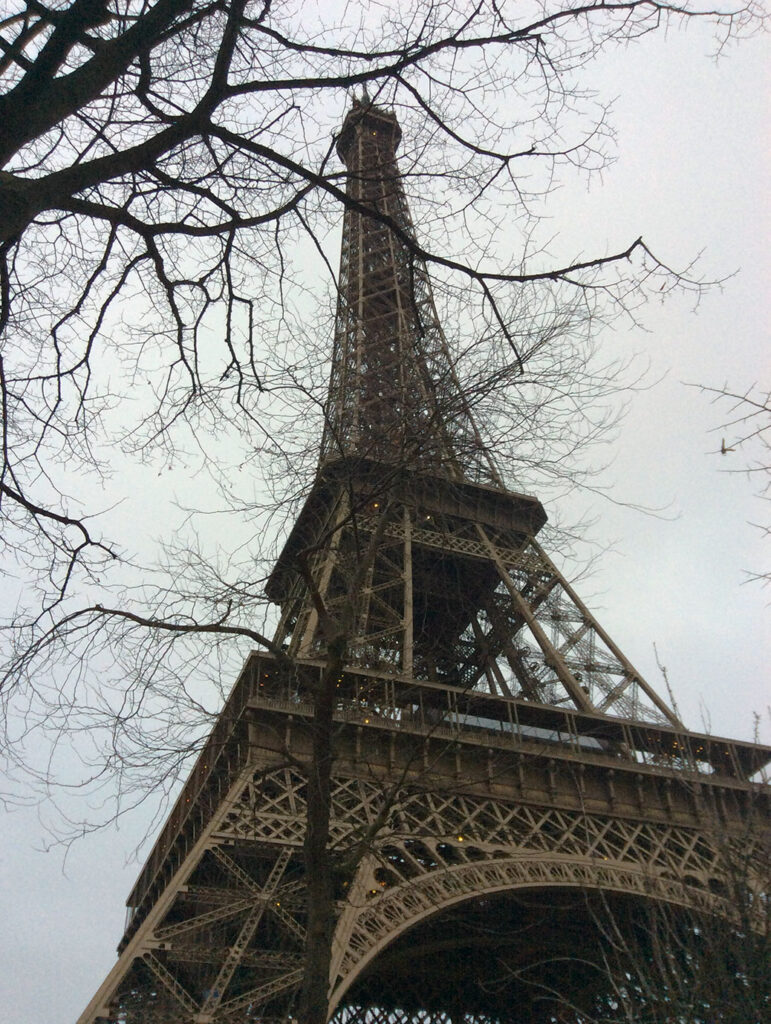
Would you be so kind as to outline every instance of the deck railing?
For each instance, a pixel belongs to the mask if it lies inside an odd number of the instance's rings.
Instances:
[[[425,737],[543,752],[630,767],[639,765],[736,786],[760,774],[771,760],[769,747],[547,705],[452,686],[440,682],[404,680],[365,669],[346,669],[337,679],[336,721],[370,729],[397,731]],[[260,709],[307,719],[312,716],[311,685],[325,669],[321,662],[280,663],[270,655],[254,652],[248,659],[128,898],[127,942],[139,911],[166,883],[250,759],[246,709],[251,707],[258,717]]]

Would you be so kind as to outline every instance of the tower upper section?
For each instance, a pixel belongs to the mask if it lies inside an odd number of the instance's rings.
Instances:
[[[338,155],[349,170],[360,170],[364,167],[382,166],[389,162],[395,166],[395,154],[401,140],[401,130],[394,112],[385,108],[374,105],[370,101],[354,99],[352,106],[345,119],[338,139],[337,148]]]
[[[456,378],[452,358],[439,323],[425,263],[416,254],[415,235],[395,154],[402,134],[394,112],[356,98],[344,122],[336,148],[347,169],[347,206],[344,217],[337,311],[331,375],[321,459],[323,465],[351,455],[453,478],[495,483],[495,476]]]

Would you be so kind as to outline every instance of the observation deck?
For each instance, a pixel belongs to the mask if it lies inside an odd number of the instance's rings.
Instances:
[[[339,764],[386,772],[421,751],[431,753],[433,776],[469,771],[469,785],[508,788],[521,800],[544,803],[544,796],[579,804],[605,802],[616,814],[698,822],[707,814],[723,821],[740,820],[753,800],[771,804],[769,788],[755,779],[771,762],[771,746],[730,739],[439,684],[347,668],[339,677],[334,719],[338,726]],[[280,759],[292,731],[292,751],[301,751],[312,715],[311,691],[325,670],[322,662],[282,662],[269,654],[251,653],[128,898],[128,913],[122,950],[245,769]]]

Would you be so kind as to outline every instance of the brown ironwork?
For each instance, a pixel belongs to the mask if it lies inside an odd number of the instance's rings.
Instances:
[[[538,1020],[533,992],[561,984],[578,1006],[594,992],[593,969],[556,976],[549,964],[570,960],[592,920],[592,893],[612,902],[621,917],[642,900],[725,913],[726,864],[735,848],[752,858],[767,838],[768,787],[759,780],[771,748],[689,732],[610,638],[535,538],[547,518],[538,499],[505,488],[466,403],[437,317],[425,264],[420,260],[395,155],[401,133],[395,115],[364,100],[354,102],[337,143],[349,179],[329,398],[317,476],[266,588],[281,610],[276,657],[254,652],[246,664],[132,891],[118,962],[79,1022],[267,1022],[291,1020],[301,979],[306,915],[302,849],[313,726],[312,695],[324,679],[330,624],[345,624],[345,666],[335,681],[331,844],[338,869],[329,1015],[339,1022],[501,1022]]]

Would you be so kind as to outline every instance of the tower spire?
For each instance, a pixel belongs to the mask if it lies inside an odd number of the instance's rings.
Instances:
[[[493,482],[496,475],[454,373],[453,361],[438,318],[425,262],[416,255],[415,235],[396,156],[402,133],[394,112],[371,103],[365,90],[361,99],[354,99],[338,137],[337,150],[347,169],[348,204],[344,216],[336,321],[326,422],[321,448],[321,464],[352,454],[392,465],[419,467],[443,475]]]

